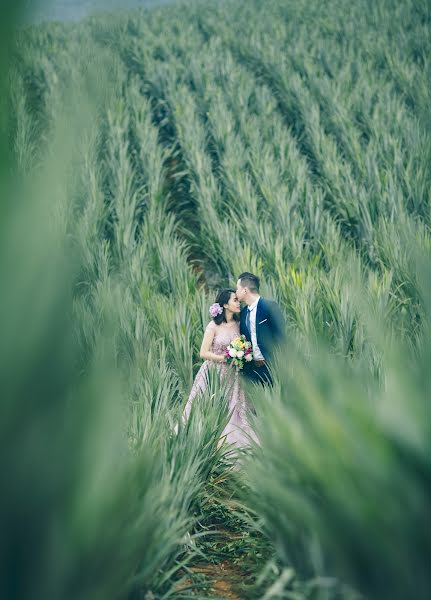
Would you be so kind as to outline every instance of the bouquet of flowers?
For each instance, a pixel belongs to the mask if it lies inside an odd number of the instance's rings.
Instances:
[[[238,369],[242,369],[245,363],[245,362],[249,362],[253,359],[252,344],[251,342],[247,341],[245,335],[241,335],[241,336],[234,338],[227,347],[225,351],[226,357],[226,362],[232,364],[238,368]]]

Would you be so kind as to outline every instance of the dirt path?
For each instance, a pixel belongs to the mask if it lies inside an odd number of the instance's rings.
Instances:
[[[215,593],[212,595],[230,600],[245,600],[234,591],[235,584],[239,582],[241,575],[238,569],[231,565],[226,561],[216,565],[207,564],[197,565],[191,569],[196,573],[201,573],[208,577],[211,587]]]
[[[242,578],[242,574],[239,569],[232,565],[227,561],[218,564],[198,563],[189,569],[196,576],[204,576],[206,582],[205,591],[205,596],[229,600],[246,600],[244,596],[241,596],[235,591]],[[181,582],[181,590],[189,589],[193,593],[202,593],[202,589],[199,584],[199,588],[192,579]]]

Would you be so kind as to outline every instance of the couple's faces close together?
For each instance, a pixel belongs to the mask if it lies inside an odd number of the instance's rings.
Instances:
[[[237,282],[237,287],[236,296],[239,302],[244,301],[247,293],[247,288],[242,286],[241,284],[241,280],[239,279]]]
[[[228,303],[224,305],[224,308],[231,311],[231,312],[235,314],[240,313],[241,308],[240,307],[240,303],[237,297],[237,294],[233,293],[231,293],[230,298]]]
[[[236,293],[232,293],[228,303],[223,306],[227,309],[234,313],[239,313],[241,309],[240,302],[244,300],[247,294],[247,288],[242,286],[239,279],[237,285],[237,289]]]

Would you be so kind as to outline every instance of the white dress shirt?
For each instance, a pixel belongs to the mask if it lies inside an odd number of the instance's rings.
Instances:
[[[255,360],[264,360],[264,357],[258,345],[257,341],[256,328],[256,324],[257,306],[260,299],[260,295],[253,304],[248,307],[248,311],[250,312],[250,331],[253,350],[253,356]]]

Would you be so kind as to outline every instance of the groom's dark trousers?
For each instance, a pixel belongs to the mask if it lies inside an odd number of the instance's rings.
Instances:
[[[264,385],[272,385],[273,382],[270,370],[267,361],[263,361],[262,360],[263,364],[258,364],[262,361],[252,361],[246,368],[245,375],[250,381]]]
[[[264,361],[252,361],[244,365],[244,374],[250,381],[267,385],[272,385],[272,379],[270,369],[271,361],[274,355],[275,350],[282,344],[285,338],[284,320],[280,308],[276,302],[260,297],[259,301],[256,308],[256,333],[257,343],[264,358]],[[240,319],[240,333],[245,335],[247,340],[251,341],[251,332],[247,325],[247,315],[248,307],[246,306],[241,310]]]

